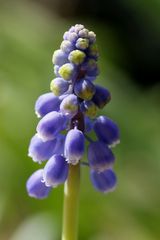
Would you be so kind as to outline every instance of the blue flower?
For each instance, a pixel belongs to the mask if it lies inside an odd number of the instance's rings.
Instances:
[[[95,118],[95,117],[97,113],[97,108],[93,101],[89,100],[87,100],[83,101],[80,105],[80,108],[83,113],[87,116],[91,118]]]
[[[67,117],[61,113],[54,111],[53,111],[44,116],[39,122],[37,126],[37,132],[39,136],[43,141],[47,141],[55,139],[55,138],[60,132],[61,131],[65,129],[67,125]]]
[[[51,190],[51,188],[50,187],[46,187],[45,183],[43,181],[43,169],[39,169],[30,176],[26,184],[27,191],[29,196],[35,198],[41,199],[46,198]]]
[[[65,97],[61,103],[60,108],[60,109],[62,113],[68,115],[66,116],[70,115],[68,116],[73,117],[78,111],[78,100],[77,96],[73,94],[69,94],[69,95]]]
[[[88,148],[88,159],[90,167],[98,172],[102,172],[107,169],[113,166],[115,159],[113,154],[110,148],[108,148],[106,144],[102,142],[98,141],[94,142],[91,142]]]
[[[32,138],[29,146],[28,155],[29,156],[33,159],[33,161],[40,163],[44,161],[49,159],[55,152],[56,147],[57,143],[57,139],[51,140],[52,141],[43,142],[41,138],[39,138],[38,134],[35,134]]]
[[[63,94],[67,91],[69,87],[69,83],[65,80],[62,78],[58,77],[56,78],[51,81],[50,88],[52,92],[53,92],[55,96],[59,96]]]
[[[63,42],[62,40],[61,47],[60,45],[61,50],[67,54],[69,54],[73,49],[74,51],[74,45],[68,40],[64,40]]]
[[[107,91],[109,90],[105,88],[98,85],[96,85],[95,88],[95,93],[92,100],[93,100],[93,101],[97,106],[98,108],[102,109],[111,99],[111,95],[109,91]]]
[[[50,186],[55,187],[60,184],[64,183],[66,181],[68,174],[68,164],[63,156],[61,155],[55,154],[57,155],[54,155],[49,159],[44,168],[43,175],[43,179],[45,183],[46,186]]]
[[[86,100],[91,100],[96,91],[95,88],[94,84],[90,81],[88,80],[82,79],[80,80],[75,83],[74,90],[75,94],[80,98]]]
[[[41,95],[37,100],[35,106],[36,115],[41,118],[36,128],[37,132],[33,137],[30,142],[28,154],[34,161],[40,163],[47,160],[44,170],[40,169],[31,176],[27,182],[27,191],[30,196],[38,198],[43,198],[47,196],[51,189],[58,185],[63,183],[67,180],[69,167],[81,163],[85,150],[85,141],[89,141],[88,148],[88,164],[90,171],[90,175],[91,181],[95,188],[102,192],[107,192],[113,190],[116,184],[116,176],[112,169],[114,165],[115,158],[112,152],[111,147],[115,145],[119,142],[119,128],[112,120],[104,116],[96,117],[98,110],[103,108],[111,99],[111,95],[108,89],[93,83],[99,74],[98,60],[99,54],[96,42],[96,33],[87,29],[81,24],[77,24],[64,33],[62,42],[59,49],[54,52],[52,60],[54,67],[55,78],[51,81],[50,86],[51,92]],[[88,134],[94,131],[96,139],[92,140]]]
[[[56,50],[53,55],[52,60],[53,64],[60,66],[68,62],[68,58],[66,53],[63,51],[59,49],[60,50]]]
[[[74,50],[71,52],[70,53],[68,57],[68,60],[72,63],[76,65],[79,65],[83,63],[85,59],[86,55],[83,51],[79,50]]]
[[[74,165],[78,163],[83,156],[84,152],[85,144],[84,145],[85,140],[82,131],[79,130],[75,128],[76,129],[71,129],[67,134],[65,142],[64,151],[64,155],[66,158],[67,162],[72,164]]]
[[[37,100],[35,104],[35,112],[37,116],[38,117],[42,117],[46,115],[48,113],[52,111],[58,111],[60,106],[61,100],[56,96],[52,93],[50,92],[51,93],[46,93],[40,96]]]
[[[115,144],[119,143],[119,129],[116,123],[115,123],[110,119],[105,116],[99,116],[95,121],[93,127],[96,134],[99,140],[104,142],[108,145],[117,145]]]
[[[65,64],[60,67],[59,68],[58,72],[58,76],[61,76],[63,79],[68,80],[72,80],[73,76],[75,75],[76,67],[71,63],[67,63]]]
[[[98,191],[106,193],[114,190],[116,186],[117,180],[116,176],[112,169],[108,169],[102,172],[100,172],[100,173],[96,171],[91,169],[90,174],[91,181],[93,185]]]

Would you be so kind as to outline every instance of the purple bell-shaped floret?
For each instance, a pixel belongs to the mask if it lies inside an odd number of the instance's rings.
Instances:
[[[98,141],[94,142],[91,142],[88,148],[88,159],[90,167],[95,170],[100,172],[105,170],[106,169],[110,168],[113,164],[115,159],[113,154],[110,148],[108,148],[106,144],[102,142]]]
[[[115,144],[119,143],[119,129],[116,123],[114,122],[110,119],[105,116],[99,116],[95,121],[93,127],[96,134],[99,140],[104,142],[108,145],[117,145]]]
[[[61,101],[59,98],[52,93],[50,92],[51,93],[46,93],[40,96],[37,100],[35,104],[35,112],[38,117],[42,117],[46,115],[48,113],[54,111],[58,111],[59,109],[59,108]]]
[[[85,141],[84,136],[82,132],[79,130],[75,128],[76,129],[71,129],[68,133],[66,137],[65,144],[64,152],[66,159],[68,162],[69,163],[73,164],[73,165],[77,164],[82,157],[84,153],[85,145],[84,147]]]
[[[101,86],[97,85],[95,87],[96,91],[93,97],[92,101],[96,104],[98,108],[102,109],[111,99],[111,95],[109,91],[107,91],[109,90]]]
[[[71,118],[77,113],[78,109],[78,99],[76,95],[72,94],[71,94],[67,96],[62,100],[60,107],[60,109],[62,113],[67,115]]]
[[[61,113],[53,111],[44,116],[40,121],[37,126],[37,132],[40,138],[42,138],[43,141],[47,141],[52,140],[59,134],[59,132],[65,129],[67,124],[67,120],[68,120],[66,116]]]
[[[117,180],[116,176],[113,170],[112,169],[108,169],[104,171],[99,173],[100,172],[94,171],[96,170],[91,170],[90,173],[90,178],[93,185],[98,191],[106,193],[114,190],[116,186]]]
[[[46,198],[51,190],[51,188],[46,186],[42,180],[43,180],[43,169],[39,169],[30,176],[26,184],[26,188],[29,196],[35,198],[41,199]]]
[[[32,138],[30,142],[29,148],[28,151],[28,156],[30,156],[33,160],[34,162],[38,162],[40,163],[44,161],[49,159],[54,154],[56,149],[55,149],[57,144],[57,140],[56,139],[49,141],[43,142],[41,138],[37,135],[39,134],[35,134]]]
[[[61,155],[58,155],[56,154],[49,159],[44,168],[43,177],[44,183],[45,181],[46,186],[50,186],[55,187],[60,184],[64,183],[66,181],[68,174],[68,163],[67,163],[65,158]]]

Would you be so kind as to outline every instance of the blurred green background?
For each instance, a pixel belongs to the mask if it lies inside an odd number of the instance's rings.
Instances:
[[[29,198],[26,193],[25,184],[27,179],[39,166],[27,157],[27,150],[30,139],[35,132],[37,121],[34,111],[34,104],[38,96],[49,91],[50,80],[54,77],[51,59],[54,50],[59,48],[63,33],[73,24],[81,23],[97,33],[97,42],[99,46],[100,56],[99,62],[101,73],[96,82],[108,88],[112,94],[112,101],[102,112],[113,119],[119,124],[121,131],[121,144],[114,149],[117,159],[115,167],[118,178],[118,185],[116,191],[107,195],[103,195],[95,191],[90,182],[88,168],[82,167],[79,232],[79,239],[88,240],[160,240],[160,155],[160,86],[157,75],[158,70],[158,49],[160,12],[159,8],[160,4],[159,0],[145,1],[121,1],[121,5],[132,12],[143,29],[142,36],[146,45],[142,42],[137,41],[138,29],[139,24],[130,26],[136,38],[131,38],[130,32],[123,38],[125,28],[112,24],[123,18],[123,13],[115,22],[99,16],[110,16],[108,8],[104,6],[102,14],[96,12],[96,1],[92,2],[91,9],[87,3],[82,5],[78,12],[78,1],[74,6],[73,1],[66,0],[66,6],[64,1],[0,1],[0,144],[0,240],[59,240],[61,233],[62,210],[63,200],[63,186],[53,190],[48,199],[41,201]],[[150,38],[146,38],[146,29],[151,29]],[[115,1],[115,11],[118,13],[118,8]],[[130,52],[131,45],[135,51]],[[138,72],[142,65],[143,71]],[[114,9],[113,2],[110,10]],[[153,73],[151,78],[149,73]],[[134,58],[131,57],[134,52]],[[117,36],[121,36],[121,40]]]

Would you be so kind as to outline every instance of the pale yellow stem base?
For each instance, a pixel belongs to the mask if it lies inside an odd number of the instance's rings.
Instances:
[[[80,164],[76,164],[78,165],[70,165],[69,168],[69,175],[64,187],[64,200],[63,219],[62,239],[63,240],[77,240],[78,238],[78,215],[79,201],[80,181]]]

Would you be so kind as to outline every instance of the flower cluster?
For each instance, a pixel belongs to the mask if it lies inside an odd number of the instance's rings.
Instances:
[[[60,48],[54,52],[52,60],[54,67],[54,72],[56,76],[51,82],[50,86],[51,92],[41,95],[37,100],[35,106],[35,111],[40,120],[37,126],[37,132],[31,140],[29,147],[29,156],[36,162],[41,163],[48,160],[43,169],[40,169],[33,173],[27,182],[27,189],[29,196],[37,198],[43,198],[47,197],[51,189],[65,182],[67,178],[70,164],[75,165],[81,162],[85,149],[85,142],[87,139],[88,147],[88,162],[84,163],[90,167],[90,178],[93,185],[96,189],[102,192],[112,191],[116,184],[116,175],[112,169],[115,159],[113,154],[111,148],[119,142],[119,130],[117,126],[112,120],[107,117],[103,116],[96,117],[97,109],[101,109],[110,101],[111,97],[110,92],[105,88],[95,84],[94,81],[99,73],[97,64],[98,56],[98,52],[96,44],[96,36],[94,32],[87,30],[83,25],[77,24],[69,29],[64,35]],[[92,140],[88,135],[93,130],[96,135],[96,140]]]

